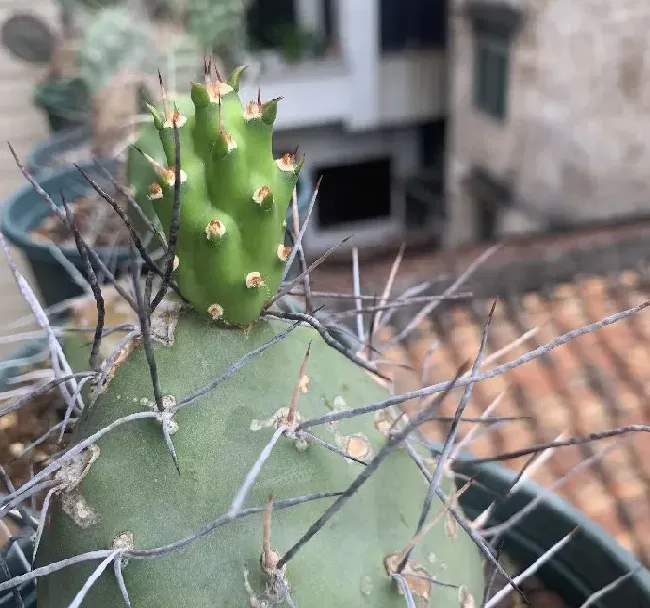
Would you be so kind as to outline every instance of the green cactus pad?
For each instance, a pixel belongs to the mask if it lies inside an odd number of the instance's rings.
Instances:
[[[168,453],[159,423],[151,419],[129,423],[98,440],[99,454],[78,488],[97,521],[84,528],[63,512],[61,498],[56,497],[37,560],[39,566],[87,551],[110,547],[117,536],[131,531],[136,549],[152,548],[180,539],[226,512],[247,474],[275,430],[261,425],[290,403],[303,357],[311,343],[308,392],[299,394],[297,413],[305,419],[321,415],[333,408],[355,407],[388,397],[386,391],[369,374],[323,343],[316,331],[299,327],[217,388],[177,414],[178,429],[172,437],[180,464],[180,476]],[[335,606],[404,607],[406,602],[384,569],[384,559],[405,547],[412,537],[428,487],[421,472],[403,450],[396,450],[332,519],[287,564],[286,575],[296,607],[331,608]],[[166,557],[149,560],[130,560],[123,573],[133,608],[236,608],[265,605],[252,601],[245,585],[245,567],[255,594],[263,594],[266,578],[259,564],[262,547],[262,514],[256,514],[219,528]],[[156,357],[163,393],[179,399],[222,375],[229,366],[288,326],[278,321],[260,321],[248,331],[222,328],[195,312],[186,312],[179,318],[173,346],[156,345]],[[344,491],[365,467],[314,443],[300,452],[289,437],[282,436],[270,455],[243,506],[264,506],[270,493],[276,501],[317,492]],[[465,586],[479,603],[483,588],[482,558],[468,537],[441,518],[411,554],[421,576],[429,575],[445,583]],[[73,443],[122,416],[147,409],[153,392],[142,346],[137,345],[121,365],[94,409],[77,423]],[[365,445],[376,455],[386,441],[373,414],[341,421],[337,427],[321,426],[309,430],[332,445],[355,446],[356,456],[368,460],[373,454],[363,454]],[[328,497],[272,513],[271,547],[283,555],[335,500]],[[66,608],[97,564],[93,562],[64,569],[38,580],[38,608]],[[82,604],[94,608],[115,608],[123,604],[112,568],[105,570]],[[429,593],[428,601],[415,594],[417,607],[459,608],[459,590],[414,578],[414,586]],[[441,507],[434,500],[431,516]]]
[[[279,286],[289,250],[285,245],[284,221],[302,163],[290,154],[275,160],[272,153],[272,131],[277,109],[277,99],[262,104],[259,100],[243,104],[238,95],[238,81],[242,71],[238,68],[227,83],[218,81],[192,85],[190,98],[170,99],[165,113],[152,108],[154,123],[143,128],[138,141],[130,152],[128,178],[138,203],[150,213],[156,213],[169,239],[174,197],[174,115],[179,130],[182,172],[180,226],[176,251],[179,263],[175,275],[181,291],[200,314],[242,327],[256,321],[265,302],[275,294]]]

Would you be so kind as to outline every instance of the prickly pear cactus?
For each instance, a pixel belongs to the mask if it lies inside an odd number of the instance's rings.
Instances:
[[[240,104],[236,74],[228,81],[192,86],[191,102],[153,112],[165,163],[151,155],[151,131],[145,132],[130,166],[132,186],[142,199],[142,190],[165,228],[173,224],[176,133],[180,140],[181,196],[175,278],[186,303],[170,292],[150,317],[139,307],[140,328],[103,364],[99,399],[79,415],[65,465],[56,473],[57,489],[37,558],[38,567],[95,551],[105,569],[97,569],[97,561],[72,563],[38,580],[38,608],[63,608],[70,605],[106,608],[130,604],[133,608],[310,606],[437,607],[479,606],[484,586],[482,559],[471,538],[451,521],[437,497],[423,515],[435,466],[422,449],[415,459],[402,446],[411,428],[385,408],[374,414],[345,418],[347,409],[387,399],[390,393],[370,364],[333,342],[328,332],[312,318],[313,327],[297,326],[290,313],[263,305],[279,288],[286,259],[283,222],[301,164],[293,155],[274,160],[271,154],[272,127],[277,102]],[[444,475],[441,486],[453,502],[455,487]],[[326,414],[338,413],[336,422],[308,424]]]

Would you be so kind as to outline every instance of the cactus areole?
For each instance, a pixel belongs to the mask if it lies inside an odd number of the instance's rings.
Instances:
[[[239,103],[236,71],[228,83],[192,86],[192,109],[178,105],[173,115],[153,114],[167,164],[156,161],[153,140],[142,138],[142,152],[132,158],[130,178],[138,196],[146,196],[165,227],[171,224],[174,190],[174,120],[180,130],[182,197],[175,278],[189,305],[169,293],[152,314],[149,322],[162,400],[156,403],[143,334],[137,336],[110,362],[97,401],[78,417],[70,445],[88,444],[55,475],[58,483],[35,564],[39,567],[103,549],[99,558],[55,569],[38,579],[38,607],[141,608],[269,608],[396,607],[478,608],[484,588],[483,560],[475,545],[435,494],[431,500],[429,480],[437,462],[415,442],[420,461],[392,439],[406,419],[390,409],[302,428],[304,421],[387,399],[386,383],[330,344],[312,327],[290,325],[278,312],[275,319],[260,314],[266,301],[278,290],[286,257],[283,222],[300,166],[294,157],[272,158],[271,133],[277,103]],[[89,349],[69,340],[66,349],[73,368],[85,365]],[[445,471],[440,486],[453,502],[454,484]]]
[[[130,152],[129,180],[136,193],[136,200],[158,216],[169,240],[174,205],[175,161],[174,122],[179,130],[181,167],[181,208],[176,250],[178,264],[175,275],[180,290],[199,313],[232,325],[245,326],[257,321],[264,303],[278,290],[287,257],[284,221],[304,158],[300,160],[290,153],[278,158],[273,158],[272,145],[273,125],[277,112],[278,99],[263,103],[260,99],[243,104],[238,94],[241,68],[235,70],[227,82],[207,79],[206,84],[192,83],[191,97],[165,102],[163,112],[151,107],[158,138],[152,138],[150,129],[144,129],[140,139]]]

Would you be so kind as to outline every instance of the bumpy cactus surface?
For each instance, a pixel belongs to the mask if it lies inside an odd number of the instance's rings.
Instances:
[[[179,476],[167,451],[158,422],[148,419],[127,425],[97,442],[98,456],[74,494],[78,502],[57,503],[38,561],[43,564],[112,544],[127,533],[136,549],[156,548],[183,538],[225,513],[253,464],[278,426],[285,423],[300,364],[311,342],[310,357],[298,402],[294,423],[334,410],[386,397],[385,391],[364,372],[321,341],[313,329],[299,328],[204,398],[181,409],[175,417],[178,428],[172,437],[181,468]],[[413,534],[428,486],[419,470],[402,450],[394,451],[343,509],[287,564],[285,574],[295,606],[404,606],[404,600],[386,571],[385,560],[405,548]],[[150,560],[130,559],[123,574],[133,608],[271,606],[276,592],[282,606],[282,593],[261,566],[263,517],[260,512],[217,529],[168,556]],[[226,372],[232,364],[288,327],[281,322],[259,322],[249,332],[213,327],[200,314],[183,312],[175,330],[173,346],[157,346],[156,358],[166,401],[179,405],[184,397]],[[244,506],[263,506],[271,494],[278,505],[290,497],[344,491],[365,467],[317,445],[283,436],[276,444]],[[458,588],[437,586],[425,577],[466,587],[479,599],[483,588],[481,560],[471,540],[460,531],[448,537],[442,518],[415,548],[408,569],[419,606],[458,607]],[[80,427],[75,439],[81,440],[120,417],[154,406],[143,348],[135,348],[117,371],[107,390]],[[385,442],[386,419],[370,416],[315,431],[316,435],[362,461],[370,462]],[[270,560],[284,554],[336,499],[325,498],[271,513]],[[86,563],[39,580],[39,608],[67,607],[96,565]],[[100,608],[121,606],[120,592],[112,572],[106,572],[87,596],[86,605]],[[431,515],[441,506],[436,501]]]
[[[398,438],[405,421],[390,409],[307,428],[299,425],[322,415],[389,398],[385,385],[355,356],[332,347],[315,328],[299,326],[262,312],[265,302],[278,291],[286,259],[283,220],[301,166],[293,154],[274,160],[270,141],[278,102],[242,104],[238,98],[237,70],[230,81],[192,85],[192,97],[154,114],[159,149],[156,153],[151,130],[145,129],[130,162],[130,181],[139,199],[148,202],[165,228],[173,224],[176,133],[180,136],[181,196],[175,279],[188,304],[170,292],[136,334],[104,368],[107,374],[98,401],[78,418],[71,445],[89,444],[56,474],[62,489],[56,493],[36,564],[44,565],[99,549],[122,551],[93,583],[84,599],[84,607],[113,608],[129,601],[132,608],[233,607],[434,606],[444,608],[479,605],[484,586],[482,557],[467,533],[450,523],[436,496],[419,527],[431,484]],[[87,582],[98,564],[85,562],[61,569],[39,580],[38,608],[67,608]],[[413,443],[427,474],[436,468],[427,451]],[[153,358],[161,388],[156,401],[150,374]],[[454,483],[445,476],[440,487],[453,499]],[[68,346],[70,360],[89,352]],[[145,348],[151,333],[153,354]]]
[[[192,85],[191,99],[178,99],[175,109],[167,108],[161,113],[152,109],[159,142],[147,130],[130,155],[130,173],[138,202],[145,208],[153,208],[169,238],[174,198],[174,119],[180,132],[182,168],[182,207],[177,249],[178,265],[176,275],[181,292],[201,312],[231,324],[246,325],[257,320],[263,305],[278,289],[290,249],[285,244],[285,217],[302,163],[291,153],[275,160],[272,153],[272,130],[277,111],[277,99],[262,103],[259,99],[243,105],[238,95],[240,70],[236,70],[228,82],[215,81]]]

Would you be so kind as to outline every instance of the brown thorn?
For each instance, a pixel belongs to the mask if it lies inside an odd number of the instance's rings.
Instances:
[[[261,102],[261,89],[262,88],[258,87],[257,98],[257,103],[260,107],[262,105]]]
[[[211,59],[206,55],[204,58],[204,81],[206,88],[210,89],[211,85]]]
[[[295,418],[295,414],[297,406],[298,397],[300,392],[300,382],[305,373],[306,367],[310,357],[311,341],[310,341],[301,365],[296,383],[294,389],[291,402],[287,416],[287,422],[290,426],[293,425]]]
[[[463,375],[470,369],[471,361],[468,359],[458,367],[458,371],[459,375]]]
[[[406,564],[404,560],[406,556],[417,544],[421,542],[425,535],[429,533],[432,529],[448,511],[448,506],[444,503],[437,511],[432,518],[423,528],[419,533],[415,535],[399,553],[401,560],[400,566],[403,566],[398,570],[401,572]],[[472,484],[474,480],[470,479],[465,485],[450,496],[450,501],[456,500],[462,496],[469,488]]]
[[[161,91],[162,101],[164,116],[167,117],[168,115],[168,110],[167,97],[161,72],[158,69],[158,75],[159,83]]]
[[[273,560],[273,556],[271,550],[272,513],[273,507],[273,495],[268,495],[266,506],[263,516],[262,526],[262,555],[263,565],[270,565]]]
[[[406,412],[402,410],[398,417],[394,419],[389,428],[388,434],[392,434],[395,430],[397,425],[400,421],[406,417]]]
[[[298,144],[291,153],[291,157],[294,159],[296,158],[298,153],[299,148]],[[320,185],[320,181],[319,179],[319,183]]]

